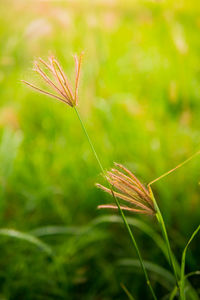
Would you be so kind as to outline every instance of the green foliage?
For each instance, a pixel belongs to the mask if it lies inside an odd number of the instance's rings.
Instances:
[[[136,299],[151,299],[142,274],[135,275],[137,267],[126,270],[118,265],[119,260],[133,258],[135,254],[118,216],[102,216],[104,212],[95,210],[98,204],[106,203],[107,196],[94,187],[94,183],[101,180],[99,170],[71,108],[30,90],[19,81],[23,79],[38,83],[38,79],[31,70],[33,58],[40,56],[44,58],[52,53],[58,57],[68,74],[73,73],[73,62],[71,54],[85,50],[79,95],[79,110],[104,167],[108,169],[116,161],[124,164],[147,183],[174,167],[199,149],[200,77],[199,1],[187,1],[68,1],[0,1],[0,100],[0,228],[12,229],[9,233],[16,233],[20,239],[0,235],[1,256],[0,263],[0,299],[89,299],[128,299],[120,284],[121,282]],[[164,215],[173,250],[179,260],[188,235],[199,222],[199,157],[154,185],[153,191]],[[130,215],[129,219],[145,260],[169,272],[166,249],[157,231],[156,221]],[[195,238],[192,251],[188,254],[185,268],[187,274],[199,270],[199,241]],[[155,275],[150,273],[154,287],[159,299],[169,291],[159,283]],[[187,279],[197,290],[200,285],[199,276],[192,276]],[[53,258],[46,254],[42,245],[53,251]]]
[[[17,231],[13,229],[9,229],[4,228],[0,229],[0,235],[1,235],[26,241],[33,244],[37,246],[47,253],[48,255],[52,256],[53,254],[53,253],[50,247],[46,244],[41,241],[37,238],[29,234]]]

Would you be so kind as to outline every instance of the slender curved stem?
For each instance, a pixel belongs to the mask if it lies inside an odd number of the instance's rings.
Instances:
[[[159,223],[160,223],[164,238],[165,238],[166,243],[168,251],[169,260],[174,273],[175,278],[177,287],[179,286],[178,279],[178,277],[174,262],[173,256],[169,240],[165,224],[161,213],[160,211],[161,210],[157,211],[156,216]]]
[[[173,300],[175,297],[177,293],[178,288],[177,287],[176,285],[169,296],[169,300]]]
[[[143,261],[139,248],[135,239],[128,223],[124,214],[124,213],[121,208],[118,199],[115,197],[112,186],[109,183],[112,194],[113,197],[117,205],[119,211],[123,220],[125,226],[128,232],[139,259],[141,267],[143,271],[146,281],[147,284],[151,292],[152,296],[154,300],[157,300],[157,298],[155,294],[149,279],[148,274],[144,265]],[[104,176],[106,179],[106,173],[102,165],[98,156],[91,140],[83,123],[79,113],[76,107],[74,107],[74,109],[78,118],[85,135],[88,141],[92,151]]]
[[[200,155],[200,150],[198,150],[198,151],[185,160],[174,168],[166,172],[157,178],[152,181],[148,184],[149,191],[152,197],[156,211],[157,212],[156,215],[159,225],[160,224],[163,235],[166,242],[169,257],[169,261],[171,266],[173,270],[174,275],[176,280],[176,289],[174,289],[174,293],[173,292],[172,293],[170,299],[173,299],[175,295],[176,294],[174,294],[177,290],[180,292],[180,299],[184,300],[183,299],[183,296],[181,291],[181,284],[183,284],[183,283],[180,284],[179,281],[176,268],[175,263],[176,262],[175,257],[171,249],[167,232],[165,224],[160,210],[158,206],[152,191],[151,186],[154,183],[160,180],[173,172],[187,163],[197,156]],[[196,295],[195,290],[191,292],[194,292]],[[183,282],[185,280],[183,279],[181,282]],[[181,273],[181,272],[182,271],[178,272]]]
[[[81,125],[81,126],[88,141],[94,155],[102,172],[105,176],[105,171],[100,161],[95,149],[91,140],[84,125],[79,113],[76,107],[74,107],[74,109]]]
[[[185,300],[186,299],[185,294],[185,267],[186,253],[189,246],[192,241],[199,231],[200,229],[200,224],[195,231],[194,231],[185,247],[182,254],[181,268],[180,283],[180,298],[183,300]]]
[[[154,183],[158,181],[167,176],[179,168],[186,164],[191,160],[200,154],[200,150],[198,151],[185,160],[179,164],[174,168],[166,172],[157,178],[152,181],[147,185],[151,186]]]
[[[175,266],[174,259],[170,244],[166,228],[165,223],[163,219],[162,214],[159,208],[152,191],[150,185],[148,185],[149,191],[151,195],[152,199],[153,200],[156,211],[156,217],[161,228],[162,233],[165,241],[166,242],[167,250],[168,250],[169,262],[171,266],[176,281],[176,285],[179,290],[179,281],[176,268]]]

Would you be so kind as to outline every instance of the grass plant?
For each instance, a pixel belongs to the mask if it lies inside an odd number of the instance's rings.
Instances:
[[[111,204],[99,205],[98,208],[102,209],[117,209],[119,212],[130,237],[139,259],[140,265],[146,279],[146,283],[149,288],[153,298],[157,299],[150,281],[140,250],[123,211],[127,211],[140,214],[155,215],[160,226],[166,246],[167,251],[170,264],[175,277],[176,287],[175,291],[180,295],[180,300],[185,300],[184,280],[185,257],[187,248],[192,239],[198,233],[199,228],[194,232],[183,253],[181,268],[181,277],[179,278],[175,264],[174,257],[171,248],[164,220],[158,205],[152,192],[151,185],[157,181],[168,175],[188,162],[200,153],[199,151],[171,170],[165,173],[156,179],[150,182],[147,190],[144,186],[132,172],[122,165],[118,163],[114,165],[121,170],[113,169],[108,172],[105,171],[84,124],[77,109],[78,99],[78,86],[80,75],[82,58],[81,54],[79,60],[75,54],[75,86],[74,91],[61,66],[58,61],[53,57],[49,57],[49,64],[40,58],[38,60],[50,73],[53,78],[52,80],[45,71],[44,72],[36,60],[34,71],[40,75],[50,88],[54,90],[55,93],[49,92],[37,87],[29,82],[23,80],[24,83],[39,92],[63,102],[74,109],[83,131],[103,175],[109,184],[109,188],[97,183],[97,187],[98,187],[107,192],[113,197],[115,204]],[[129,204],[128,206],[121,205],[118,199],[122,200]],[[173,298],[176,292],[172,292],[172,296]],[[128,289],[124,288],[127,294]],[[113,189],[116,189],[120,192],[117,192]]]
[[[42,70],[37,62],[35,62],[35,67],[34,71],[36,71],[48,85],[56,91],[61,97],[41,89],[26,81],[22,80],[25,84],[38,91],[39,92],[55,98],[60,101],[64,102],[70,106],[75,110],[77,116],[86,138],[88,142],[96,160],[105,178],[107,178],[109,185],[110,183],[110,191],[116,204],[116,208],[118,209],[130,237],[132,243],[138,256],[146,281],[146,283],[149,288],[152,295],[153,299],[157,299],[152,286],[147,272],[143,261],[142,256],[134,236],[123,212],[124,207],[121,207],[119,202],[113,189],[113,184],[107,177],[104,169],[95,149],[87,131],[80,115],[77,108],[78,98],[78,80],[79,82],[82,54],[78,60],[75,54],[75,69],[76,73],[75,84],[75,89],[73,94],[72,88],[68,80],[59,63],[55,58],[51,57],[49,59],[50,64],[47,63],[40,58],[39,60],[51,73],[55,81],[51,80],[46,73]],[[147,195],[147,201],[151,202],[151,198]],[[133,212],[137,210],[132,209]],[[144,190],[146,193],[148,191]]]
[[[188,300],[198,300],[200,296],[199,255],[199,237],[198,233],[183,253],[185,247],[200,220],[199,199],[199,157],[175,172],[170,169],[199,148],[200,81],[199,72],[199,4],[197,0],[185,1],[102,1],[77,0],[71,1],[37,1],[9,1],[0,1],[0,213],[0,298],[7,300],[52,300],[79,299],[96,300],[121,299],[152,299],[152,295],[146,283],[139,259],[124,228],[124,222],[117,209],[96,209],[100,205],[117,205],[113,196],[96,189],[94,183],[98,182],[111,189],[92,154],[85,136],[80,128],[74,106],[77,70],[80,57],[75,58],[75,73],[72,55],[85,49],[81,78],[78,82],[77,108],[106,173],[112,168],[114,161],[119,162],[134,174],[149,192],[148,183],[157,178],[150,186],[164,220],[172,256],[178,279],[177,287],[166,241],[155,213],[151,215],[122,210],[137,242],[154,291],[158,299],[164,300],[184,297]],[[67,79],[74,96],[70,98],[70,91],[64,86],[64,96],[51,86],[38,73],[41,69],[59,88],[64,69],[71,76]],[[24,87],[19,79],[25,79],[36,87],[52,95],[37,94]],[[141,208],[117,198],[121,207]],[[60,83],[44,63],[56,69]],[[33,66],[37,72],[31,73],[33,59],[38,64]],[[164,171],[169,169],[170,176],[165,176]],[[114,192],[124,193],[113,187]],[[51,61],[44,60],[47,55]],[[162,173],[162,180],[157,180]],[[41,57],[43,62],[36,58]]]

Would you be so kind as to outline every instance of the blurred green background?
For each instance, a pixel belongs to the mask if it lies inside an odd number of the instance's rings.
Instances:
[[[65,105],[29,89],[21,83],[21,78],[39,84],[39,80],[32,71],[33,60],[39,56],[45,59],[50,54],[55,54],[73,80],[74,64],[72,54],[84,51],[79,98],[79,110],[105,168],[109,169],[115,161],[122,163],[130,169],[146,184],[175,166],[199,149],[200,77],[200,12],[199,1],[45,1],[4,1],[0,2],[0,177],[0,220],[1,228],[13,229],[17,231],[0,231],[0,299],[89,299],[93,300],[128,299],[120,284],[124,284],[136,299],[151,299],[142,274],[137,267],[125,262],[129,259],[137,259],[124,228],[112,212],[98,211],[96,206],[110,200],[108,196],[94,187],[95,182],[104,182],[73,110]],[[173,249],[180,261],[181,252],[193,230],[197,227],[200,218],[199,201],[200,160],[199,157],[154,185],[154,191],[166,221]],[[133,229],[144,258],[169,270],[167,262],[158,246],[141,228],[145,223],[149,230],[158,230],[155,220],[129,214],[132,222],[142,221]],[[190,272],[200,268],[199,241],[197,237],[193,242],[187,256],[186,271]],[[149,271],[156,292],[160,299],[170,292],[169,282],[159,274]],[[193,286],[198,290],[200,281],[197,276],[190,279]],[[39,239],[33,240],[22,233],[30,234]],[[53,258],[48,252],[53,251]]]

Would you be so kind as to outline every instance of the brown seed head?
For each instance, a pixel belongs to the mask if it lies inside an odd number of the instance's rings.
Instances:
[[[50,88],[52,92],[49,92],[37,87],[27,81],[21,80],[26,84],[32,88],[38,91],[38,92],[46,94],[46,95],[57,99],[71,106],[72,107],[77,106],[78,102],[78,86],[79,82],[81,65],[83,53],[78,58],[76,54],[74,57],[75,61],[75,86],[73,90],[71,85],[68,80],[62,68],[57,59],[52,56],[48,58],[48,62],[46,62],[40,58],[34,62],[34,70],[43,80]]]
[[[149,192],[137,178],[134,174],[133,174],[126,168],[122,164],[114,163],[120,170],[116,169],[112,169],[112,170],[108,172],[106,177],[111,186],[118,191],[114,191],[109,188],[107,188],[100,184],[96,184],[97,187],[112,195],[112,193],[116,197],[122,200],[128,204],[128,206],[120,206],[122,210],[151,215],[154,215],[155,213],[154,205],[151,196]],[[107,205],[99,205],[98,208],[102,208],[119,209],[115,204],[109,204]]]

